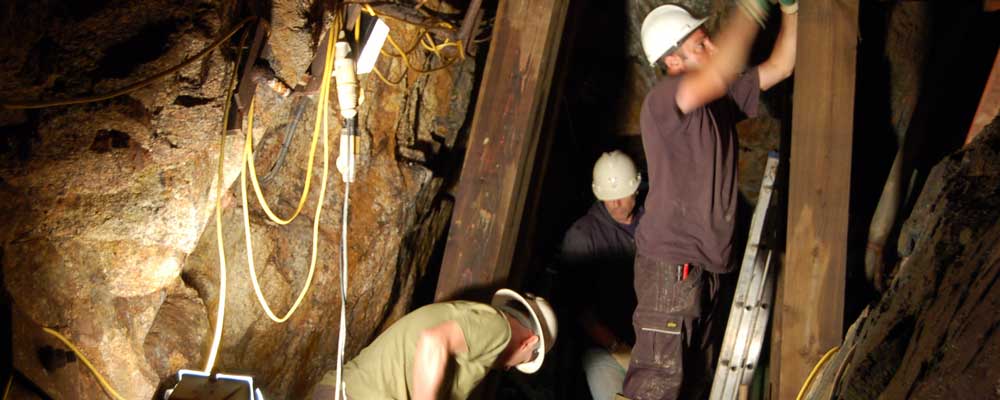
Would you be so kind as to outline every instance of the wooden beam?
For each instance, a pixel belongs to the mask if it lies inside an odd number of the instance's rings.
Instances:
[[[501,0],[498,5],[497,16],[471,128],[468,146],[460,179],[455,190],[456,201],[435,297],[437,301],[455,298],[483,299],[494,289],[506,284],[534,162],[536,149],[542,125],[569,0]]]
[[[993,121],[1000,112],[1000,50],[998,52],[989,77],[986,84],[978,107],[969,130],[964,144],[967,145],[989,124]]]
[[[556,68],[550,87],[550,95],[536,153],[535,161],[528,194],[525,201],[517,242],[508,279],[508,287],[517,290],[522,290],[525,277],[531,277],[537,268],[544,268],[544,261],[542,257],[536,257],[536,249],[546,245],[540,242],[539,227],[539,215],[545,212],[542,196],[546,191],[546,178],[550,178],[549,173],[550,158],[560,123],[560,110],[565,104],[565,84],[570,71],[567,67],[575,55],[574,51],[577,36],[585,23],[581,21],[585,3],[577,2],[569,5],[560,43],[560,48],[556,63]],[[543,289],[536,285],[535,289]]]
[[[794,399],[810,371],[827,350],[840,344],[842,337],[853,124],[859,0],[814,0],[800,3],[791,147],[788,217],[785,269],[783,273],[783,290],[781,323],[779,399]]]
[[[247,57],[244,61],[244,65],[237,89],[236,103],[241,114],[240,120],[237,126],[242,126],[242,114],[246,113],[257,87],[257,82],[250,78],[256,61],[260,55],[261,51],[269,30],[269,24],[267,20],[261,18],[257,20],[255,28],[254,38]]]

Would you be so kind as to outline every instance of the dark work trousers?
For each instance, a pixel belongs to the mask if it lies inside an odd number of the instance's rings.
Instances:
[[[681,398],[683,386],[688,386],[683,393],[686,398],[701,397],[691,390],[698,386],[703,389],[712,378],[706,377],[711,356],[707,351],[710,320],[702,315],[702,309],[710,310],[719,286],[717,275],[691,265],[686,279],[678,275],[679,266],[657,261],[637,254],[634,279],[638,304],[633,316],[633,324],[636,335],[636,343],[632,350],[632,357],[623,386],[623,394],[633,400],[671,400]],[[686,369],[689,376],[684,375]]]

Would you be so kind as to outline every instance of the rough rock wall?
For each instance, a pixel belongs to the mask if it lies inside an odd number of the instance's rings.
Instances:
[[[996,245],[1000,237],[1000,171],[995,167],[1000,160],[1000,121],[995,120],[969,147],[946,158],[934,168],[910,218],[905,225],[899,253],[907,255],[882,300],[870,310],[868,317],[859,321],[858,334],[841,347],[853,353],[837,386],[837,398],[849,399],[864,398],[980,399],[1000,397],[1000,320],[996,311],[1000,305],[1000,250]]]
[[[438,197],[443,179],[419,161],[402,155],[421,152],[413,148],[422,146],[425,158],[433,160],[442,147],[451,146],[463,122],[472,83],[472,64],[465,64],[463,69],[420,76],[407,87],[387,87],[368,77],[367,103],[361,108],[362,164],[350,194],[348,321],[349,319],[348,357],[355,355],[382,328],[407,312],[416,282],[426,272],[427,262],[450,217],[450,203]],[[343,185],[332,170],[320,224],[319,256],[312,289],[298,312],[286,323],[277,325],[265,315],[251,287],[245,249],[243,215],[239,205],[227,209],[223,219],[230,294],[219,370],[249,370],[273,392],[296,398],[304,396],[311,386],[335,361],[340,296],[339,267]],[[277,316],[284,315],[303,286],[309,266],[315,201],[308,202],[300,217],[286,227],[271,224],[249,192],[254,257],[262,292]],[[314,121],[304,117],[285,164],[270,184],[262,186],[266,197],[280,216],[290,215],[298,201],[309,147],[306,139]],[[212,299],[209,310],[215,309],[218,260],[214,228],[209,228],[184,266],[183,281],[202,293],[202,298]],[[321,159],[318,155],[311,200],[317,198]],[[236,185],[229,203],[236,205],[242,201]],[[272,160],[258,157],[258,165],[271,166]],[[275,154],[281,140],[274,140],[269,144]],[[170,369],[160,369],[158,375],[173,373]],[[183,352],[187,347],[175,346],[176,351]]]
[[[5,285],[17,309],[38,325],[55,328],[70,337],[127,398],[149,398],[158,382],[141,349],[167,289],[178,277],[186,255],[193,251],[211,211],[213,175],[226,72],[232,67],[220,51],[207,58],[182,70],[176,76],[126,96],[100,103],[28,111],[3,111],[7,145],[2,174],[8,223],[3,228],[3,262]],[[176,64],[207,45],[224,24],[212,3],[197,1],[174,3],[152,1],[137,7],[111,6],[95,9],[70,4],[16,3],[7,29],[15,35],[5,39],[1,57],[4,61],[3,97],[34,99],[107,91]],[[15,346],[15,359],[33,360],[35,350]],[[93,381],[85,380],[79,391],[103,396]],[[47,376],[42,370],[21,370],[36,380]],[[227,165],[227,180],[235,177],[237,162]],[[234,161],[239,140],[232,140],[228,155]],[[56,382],[37,382],[43,390],[54,390]]]
[[[178,368],[202,368],[217,306],[218,278],[213,215],[224,87],[233,62],[233,52],[223,49],[146,88],[106,102],[26,111],[0,110],[0,126],[3,130],[0,199],[7,222],[1,230],[4,285],[16,309],[15,364],[41,389],[58,398],[105,398],[102,390],[78,362],[53,373],[39,367],[35,348],[20,346],[37,326],[52,327],[68,336],[126,398],[150,398]],[[361,169],[352,192],[350,255],[351,268],[349,356],[355,354],[379,329],[408,310],[414,284],[425,274],[427,261],[448,220],[451,205],[440,193],[443,170],[457,164],[450,152],[466,120],[476,65],[470,58],[446,70],[424,75],[410,73],[400,86],[388,87],[371,75],[361,78],[367,100],[361,109]],[[153,1],[138,3],[13,2],[4,10],[3,27],[8,34],[0,46],[0,69],[6,78],[0,84],[3,99],[57,98],[109,91],[174,65],[205,47],[235,21],[232,2],[207,0]],[[322,215],[315,282],[298,313],[281,326],[265,318],[249,286],[238,183],[224,196],[224,236],[230,285],[222,350],[216,370],[253,374],[271,397],[299,399],[334,358],[339,307],[340,206],[344,188],[333,170],[339,122],[331,121],[331,172]],[[258,272],[265,295],[276,313],[283,314],[305,281],[322,159],[318,156],[310,199],[300,218],[284,228],[268,223],[251,197],[251,221]],[[295,101],[305,102],[305,110],[281,170],[262,188],[278,215],[288,215],[301,193],[316,96],[285,100],[263,87],[258,89],[255,133],[258,169],[262,175],[273,165]],[[289,0],[272,4],[272,35],[263,60],[288,84],[298,83],[311,59],[317,21],[310,20],[312,3]],[[225,187],[238,180],[243,133],[231,132],[226,138]],[[384,59],[378,65],[394,78],[405,72],[399,59]],[[409,43],[417,30],[390,22],[394,37]],[[438,65],[439,61],[416,57],[417,63]]]

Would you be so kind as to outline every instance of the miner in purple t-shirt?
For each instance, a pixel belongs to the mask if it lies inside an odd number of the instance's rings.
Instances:
[[[783,15],[780,34],[768,60],[756,67],[743,71],[758,26],[768,14],[768,0],[737,0],[740,10],[731,12],[715,44],[702,27],[705,19],[696,19],[683,8],[664,4],[649,13],[642,24],[642,45],[650,64],[668,73],[646,96],[641,113],[641,131],[650,181],[645,217],[639,224],[636,236],[635,287],[638,303],[633,318],[636,340],[622,393],[632,400],[679,398],[684,382],[684,366],[694,359],[704,360],[698,339],[707,328],[701,300],[712,295],[706,282],[717,282],[716,274],[729,272],[737,197],[737,150],[735,124],[744,117],[757,115],[759,91],[768,89],[791,75],[795,60],[797,5],[793,0],[782,0]],[[703,383],[711,380],[700,370],[691,370],[687,378],[701,377]]]

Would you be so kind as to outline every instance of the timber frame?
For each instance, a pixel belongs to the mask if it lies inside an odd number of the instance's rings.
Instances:
[[[569,0],[500,0],[498,7],[490,47],[476,105],[461,175],[455,189],[456,200],[435,296],[436,301],[460,298],[483,300],[494,290],[507,284],[538,145],[547,106]]]
[[[779,351],[778,369],[772,368],[772,382],[776,387],[777,400],[795,399],[807,376],[823,355],[842,341],[846,269],[848,215],[851,169],[859,0],[815,0],[800,3],[790,161],[786,255],[781,280],[782,286],[773,346]]]

